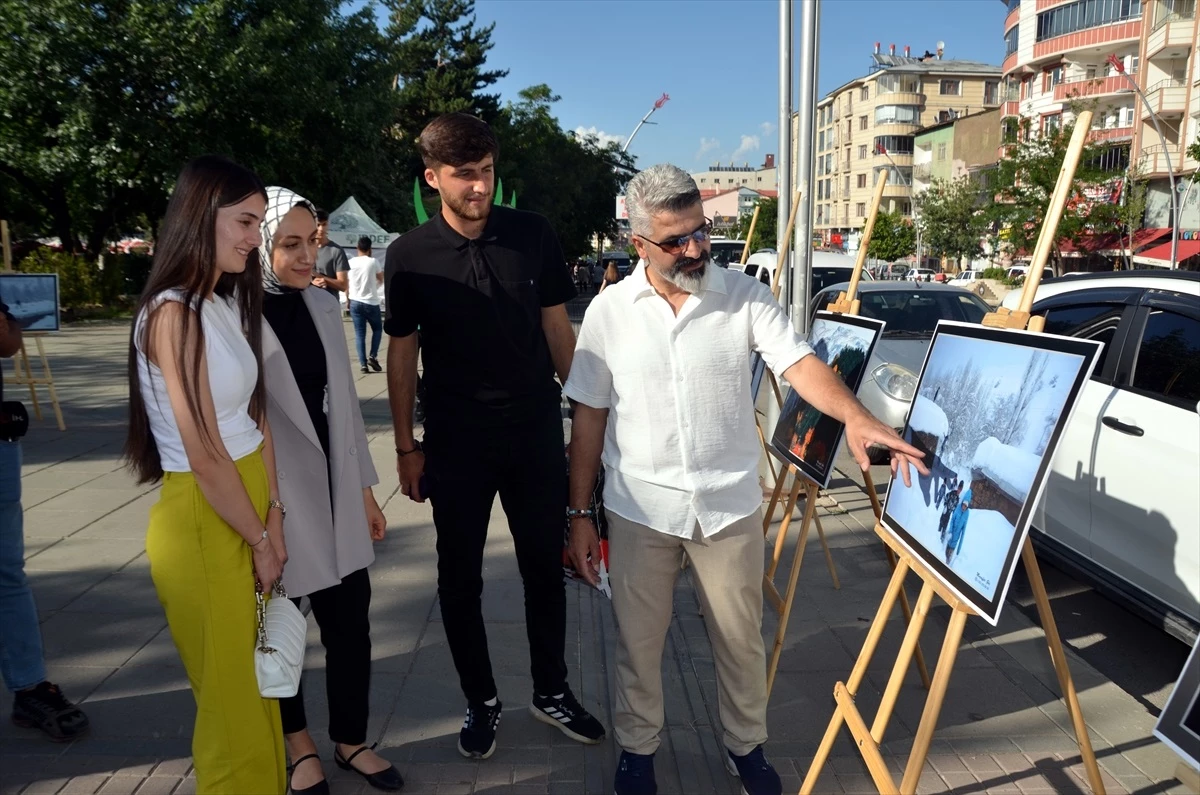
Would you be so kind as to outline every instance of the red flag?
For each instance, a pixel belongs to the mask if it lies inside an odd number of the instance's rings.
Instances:
[[[654,109],[661,109],[666,103],[670,98],[668,94],[664,92],[660,98],[654,103]]]

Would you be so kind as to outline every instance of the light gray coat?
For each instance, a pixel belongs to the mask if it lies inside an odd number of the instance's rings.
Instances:
[[[337,299],[322,289],[309,287],[302,294],[323,344],[327,370],[330,461],[329,466],[285,353],[270,324],[263,320],[263,368],[267,397],[267,414],[272,436],[280,497],[287,510],[283,528],[288,554],[282,581],[289,597],[298,597],[339,584],[342,578],[374,562],[373,546],[369,533],[362,490],[379,482],[371,457],[353,377]]]

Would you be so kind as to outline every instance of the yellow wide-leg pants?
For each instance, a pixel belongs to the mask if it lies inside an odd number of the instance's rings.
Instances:
[[[165,473],[159,501],[151,508],[146,547],[157,595],[164,608],[173,639],[189,677],[197,707],[192,746],[198,793],[218,793],[222,795],[282,795],[287,789],[284,746],[278,701],[260,697],[254,665],[257,619],[252,554],[246,542],[212,509],[191,473]],[[235,462],[242,480],[259,514],[265,519],[269,498],[268,481],[261,453],[256,452]]]

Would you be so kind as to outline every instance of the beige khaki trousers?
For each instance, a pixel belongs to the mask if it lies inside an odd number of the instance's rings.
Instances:
[[[697,527],[692,540],[664,534],[609,512],[609,548],[613,605],[618,625],[614,730],[617,743],[623,750],[637,754],[654,754],[664,722],[661,662],[668,628],[673,614],[673,590],[685,553],[690,562],[714,656],[719,698],[719,712],[726,749],[741,757],[766,741],[766,659],[762,637],[764,550],[761,513],[757,511],[705,540]]]

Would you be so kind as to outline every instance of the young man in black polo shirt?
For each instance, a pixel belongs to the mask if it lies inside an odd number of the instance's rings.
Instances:
[[[313,284],[324,289],[335,297],[339,297],[339,292],[348,292],[348,276],[344,275],[349,271],[348,259],[342,247],[330,241],[328,237],[329,213],[318,208],[317,215],[318,252],[314,271]]]
[[[599,743],[606,731],[577,701],[567,685],[564,659],[566,602],[561,566],[566,479],[560,381],[568,377],[575,339],[564,304],[576,294],[557,238],[544,216],[493,205],[494,163],[499,148],[489,127],[476,117],[454,112],[437,118],[424,129],[418,141],[428,184],[438,190],[443,204],[439,215],[390,244],[385,259],[389,398],[395,431],[401,492],[418,501],[430,498],[437,535],[439,597],[446,635],[469,708],[457,746],[464,756],[486,758],[493,753],[501,708],[491,668],[481,607],[483,553],[491,508],[497,492],[508,518],[524,587],[533,684],[532,715],[583,743]],[[424,443],[414,441],[412,422],[417,375],[418,325],[424,368]]]

